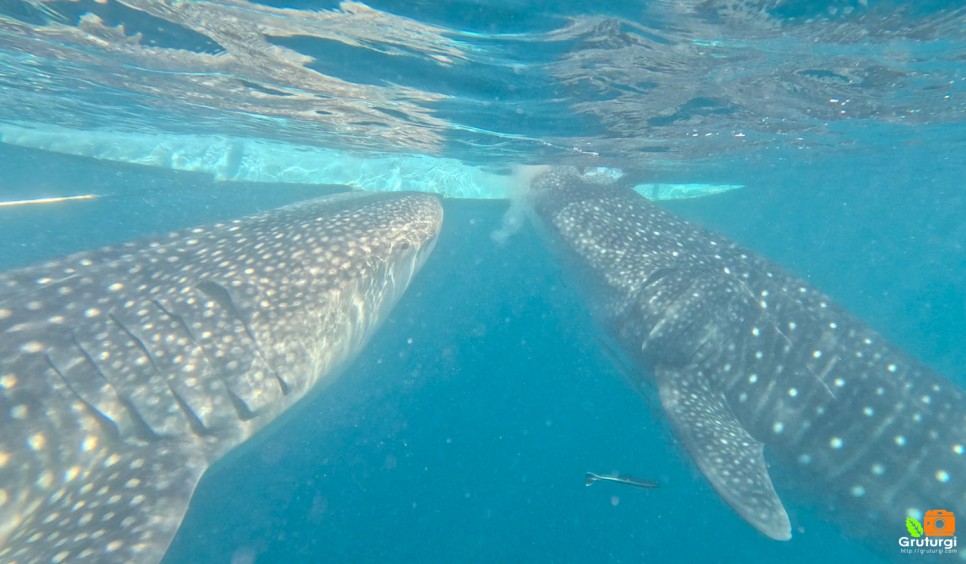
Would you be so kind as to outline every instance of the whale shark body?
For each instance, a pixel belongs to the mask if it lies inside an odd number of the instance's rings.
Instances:
[[[434,246],[443,218],[438,197],[416,193],[349,194],[298,204],[256,216],[143,241],[78,254],[54,262],[0,274],[0,562],[63,562],[68,561],[159,562],[179,525],[202,473],[212,464],[326,381],[355,355],[401,295]]]
[[[681,444],[723,500],[750,524],[769,537],[783,540],[791,538],[790,520],[769,476],[764,453],[810,487],[807,493],[838,513],[857,515],[865,526],[891,526],[890,543],[903,531],[906,516],[921,520],[926,511],[940,509],[966,515],[966,399],[962,390],[890,344],[815,289],[748,250],[662,210],[627,187],[589,182],[572,168],[548,170],[532,181],[527,200],[563,263],[582,283],[595,317],[633,367],[632,382],[643,394],[655,384],[663,407]]]

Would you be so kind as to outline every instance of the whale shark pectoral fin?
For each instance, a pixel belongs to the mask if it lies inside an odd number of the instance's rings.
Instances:
[[[169,444],[159,441],[137,445],[127,445],[117,450],[105,448],[93,454],[90,466],[65,469],[63,481],[49,485],[41,503],[22,521],[3,545],[4,554],[12,560],[47,561],[59,562],[66,553],[99,562],[160,562],[186,513],[190,499],[207,465],[199,453],[180,444]]]
[[[671,420],[677,436],[702,472],[724,501],[745,520],[771,539],[786,540],[791,538],[790,522],[782,503],[774,489],[764,461],[763,444],[751,436],[736,418],[720,393],[713,391],[701,375],[659,368],[656,373],[662,405]]]

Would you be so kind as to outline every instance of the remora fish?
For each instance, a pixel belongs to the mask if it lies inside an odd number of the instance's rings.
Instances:
[[[598,481],[605,481],[617,483],[624,485],[645,489],[651,489],[658,488],[660,485],[655,482],[644,480],[629,476],[615,475],[599,475],[588,471],[585,475],[585,485],[589,486]]]
[[[812,287],[769,262],[723,238],[669,214],[626,187],[585,183],[575,171],[564,167],[534,178],[527,198],[566,266],[573,267],[601,324],[636,368],[632,379],[642,392],[651,385],[646,375],[652,376],[663,406],[682,445],[722,498],[745,520],[772,539],[790,539],[790,521],[768,474],[763,452],[805,478],[809,493],[823,504],[858,514],[865,525],[897,524],[897,534],[906,515],[920,520],[926,511],[939,508],[966,515],[966,399],[962,390],[893,346]]]
[[[436,196],[412,193],[345,194],[299,204],[236,221],[174,233],[161,238],[81,253],[61,260],[0,275],[0,562],[155,562],[160,560],[182,519],[200,476],[212,464],[325,381],[358,352],[409,284],[435,244],[442,220],[442,208]]]

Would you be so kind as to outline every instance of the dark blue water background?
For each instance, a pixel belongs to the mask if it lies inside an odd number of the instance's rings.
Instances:
[[[881,557],[847,538],[848,529],[828,525],[804,495],[789,494],[780,471],[772,470],[793,522],[793,540],[784,544],[763,538],[722,503],[677,445],[655,404],[637,397],[609,357],[580,299],[529,226],[502,247],[490,241],[506,207],[500,202],[446,201],[446,224],[434,255],[365,352],[332,386],[300,405],[298,414],[263,440],[213,467],[205,476],[165,562],[534,562],[748,561],[870,561]],[[966,318],[966,201],[963,162],[951,155],[921,154],[898,140],[890,153],[820,161],[718,162],[726,178],[694,178],[683,171],[681,180],[743,182],[747,188],[715,197],[667,204],[670,209],[724,233],[811,281],[883,334],[947,376],[964,386]],[[68,191],[116,194],[98,201],[0,210],[4,241],[0,267],[8,268],[96,246],[250,213],[329,191],[324,187],[217,184],[203,176],[105,164],[0,146],[4,172],[3,199]],[[604,484],[584,487],[584,471],[628,473],[660,482],[660,489],[645,491]],[[903,533],[902,508],[896,508],[895,530],[881,532],[890,544]]]

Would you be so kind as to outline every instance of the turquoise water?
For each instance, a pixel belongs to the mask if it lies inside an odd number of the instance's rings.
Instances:
[[[0,4],[3,21],[0,122],[22,126],[247,136],[324,147],[361,155],[403,151],[457,159],[495,171],[523,161],[615,166],[645,181],[743,184],[743,190],[664,205],[757,251],[823,290],[876,330],[960,386],[966,386],[966,215],[964,10],[956,4],[867,2],[731,2],[742,10],[724,12],[724,3],[694,2],[686,16],[671,2],[587,6],[576,3],[370,3],[389,25],[297,33],[271,42],[316,57],[306,68],[369,89],[359,92],[284,73],[254,74],[258,62],[217,67],[207,91],[194,81],[206,55],[223,51],[189,24],[157,27],[140,4],[51,3],[59,21],[24,2]],[[722,503],[677,444],[655,401],[638,398],[606,351],[579,296],[530,226],[497,246],[490,236],[501,224],[506,202],[448,199],[444,231],[432,257],[376,337],[339,380],[264,441],[215,466],[206,474],[164,562],[424,562],[865,561],[898,559],[894,540],[905,532],[899,507],[894,525],[870,546],[849,539],[849,527],[829,524],[805,493],[789,494],[780,469],[770,469],[793,522],[793,539],[785,544],[762,537]],[[2,200],[85,193],[111,194],[95,201],[0,209],[0,266],[3,270],[107,244],[251,213],[336,189],[311,185],[215,181],[208,175],[101,159],[70,144],[59,152],[0,143]],[[189,52],[162,65],[146,51],[119,49],[106,56],[95,43],[65,34],[41,40],[51,21],[72,29],[86,10],[142,36],[141,44]],[[585,471],[628,473],[662,485],[648,491],[582,482]],[[353,11],[332,3],[287,2],[286,8]],[[289,94],[259,99],[252,91],[272,88]],[[320,109],[306,119],[298,104]]]

